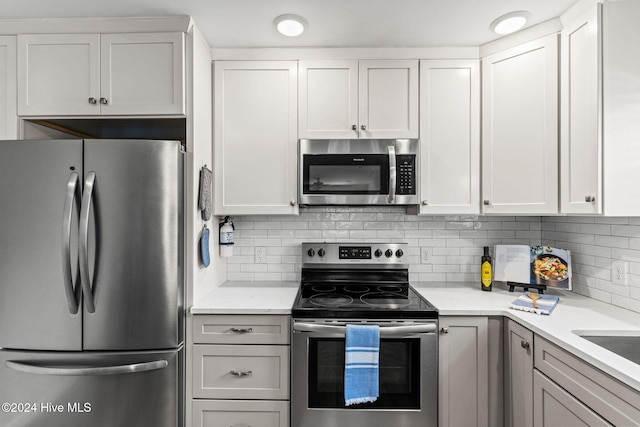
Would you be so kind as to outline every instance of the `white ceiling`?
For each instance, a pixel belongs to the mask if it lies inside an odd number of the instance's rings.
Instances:
[[[523,10],[530,12],[530,26],[558,16],[568,9],[577,0],[43,0],[0,0],[0,19],[148,16],[190,15],[212,48],[265,47],[403,47],[478,46],[499,37],[488,29],[492,21],[499,16],[512,11]],[[299,38],[288,38],[277,33],[272,24],[275,17],[286,13],[294,13],[303,16],[309,23],[307,31]]]

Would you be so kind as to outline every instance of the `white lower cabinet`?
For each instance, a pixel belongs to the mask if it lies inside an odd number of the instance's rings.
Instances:
[[[488,363],[489,353],[488,349],[489,329],[488,317],[472,317],[444,316],[439,318],[440,333],[439,352],[439,427],[457,427],[464,426],[485,427],[489,426],[489,378]]]
[[[193,328],[194,344],[192,354],[192,409],[193,425],[200,427],[289,427],[289,405],[290,339],[289,316],[271,315],[194,315]]]

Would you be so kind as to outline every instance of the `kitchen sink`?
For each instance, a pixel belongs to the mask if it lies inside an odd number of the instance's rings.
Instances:
[[[640,331],[613,331],[602,330],[598,331],[572,331],[577,335],[616,354],[637,364],[640,364]]]

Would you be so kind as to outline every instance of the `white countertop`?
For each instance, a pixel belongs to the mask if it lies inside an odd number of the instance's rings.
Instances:
[[[201,300],[196,302],[191,308],[191,314],[291,314],[291,309],[299,287],[299,282],[249,282],[235,281],[226,283],[208,294]]]
[[[510,294],[502,284],[494,284],[492,292],[483,292],[478,284],[458,283],[435,284],[428,282],[412,282],[413,287],[437,308],[441,316],[504,316],[514,320],[541,336],[579,357],[624,383],[640,391],[640,366],[578,336],[572,331],[603,331],[602,336],[612,331],[640,336],[640,314],[569,292],[551,290],[546,293],[560,296],[560,302],[549,316],[509,309],[509,305],[523,290],[519,289]],[[290,314],[300,282],[227,282],[196,303],[191,309],[192,314]]]

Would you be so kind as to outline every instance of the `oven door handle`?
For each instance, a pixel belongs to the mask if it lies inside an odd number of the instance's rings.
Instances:
[[[394,326],[380,326],[380,337],[395,337],[413,334],[425,334],[436,333],[437,327],[435,323],[429,323],[425,324],[410,325]],[[332,325],[296,322],[292,325],[295,332],[330,333],[345,335],[346,333],[346,326],[338,325]]]
[[[389,173],[389,184],[388,203],[394,203],[396,194],[396,177],[397,173],[396,164],[396,157],[395,146],[388,146]]]

